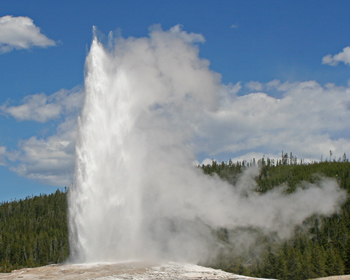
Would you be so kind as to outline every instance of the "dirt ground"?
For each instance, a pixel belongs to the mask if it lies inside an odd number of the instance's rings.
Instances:
[[[170,263],[159,265],[152,263],[132,262],[126,263],[82,264],[51,265],[42,267],[25,269],[18,270],[8,274],[0,273],[0,279],[21,279],[26,280],[33,279],[67,279],[82,280],[87,279],[110,280],[116,279],[117,280],[150,280],[185,279],[189,280],[204,279],[228,279],[232,280],[239,279],[258,279],[233,274],[222,271],[189,264]]]
[[[72,264],[52,265],[34,268],[27,268],[15,271],[11,273],[0,273],[0,279],[6,279],[10,280],[15,279],[31,280],[42,279],[66,279],[83,280],[87,279],[110,280],[170,280],[180,279],[184,280],[209,279],[241,280],[248,279],[253,280],[259,278],[253,278],[229,273],[219,270],[188,264],[170,263],[162,264],[139,262],[125,262],[121,263],[80,264]],[[343,276],[336,276],[321,278],[316,280],[350,280],[350,274]]]

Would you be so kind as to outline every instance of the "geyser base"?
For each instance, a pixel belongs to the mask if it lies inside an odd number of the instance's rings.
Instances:
[[[157,280],[161,279],[165,280],[170,279],[181,279],[185,280],[206,279],[228,279],[232,280],[237,279],[250,279],[252,280],[260,278],[254,278],[237,275],[210,268],[190,264],[170,263],[160,265],[144,262],[122,262],[118,263],[83,264],[52,265],[34,268],[28,268],[15,271],[9,274],[1,273],[0,275],[0,279],[72,279],[97,279],[102,280],[123,279],[128,280],[128,279]]]

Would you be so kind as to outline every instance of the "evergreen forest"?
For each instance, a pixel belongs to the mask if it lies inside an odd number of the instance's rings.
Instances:
[[[308,279],[333,275],[350,274],[350,195],[339,212],[330,217],[310,217],[303,225],[295,229],[294,237],[287,240],[279,240],[277,235],[266,235],[253,228],[230,230],[223,228],[213,231],[217,238],[222,245],[217,258],[202,264],[238,274],[257,277],[280,279]],[[53,194],[27,198],[19,201],[4,202],[0,204],[0,272],[7,272],[25,267],[33,267],[64,262],[69,254],[67,214],[67,191],[58,190]],[[350,193],[350,163],[345,154],[338,160],[307,163],[298,160],[291,154],[282,154],[281,159],[276,161],[264,158],[257,161],[245,162],[219,162],[214,161],[210,164],[198,166],[207,176],[218,176],[234,185],[242,172],[251,165],[258,165],[261,173],[255,178],[257,183],[256,192],[265,192],[277,186],[286,185],[285,191],[287,195],[299,188],[302,181],[315,183],[323,177],[333,177],[343,189]],[[239,250],[230,243],[230,238],[236,234],[254,236],[254,241],[243,250]]]
[[[244,275],[264,278],[283,279],[309,279],[337,275],[350,274],[350,195],[342,206],[340,212],[328,217],[310,217],[303,225],[296,229],[293,238],[286,240],[280,240],[272,234],[267,236],[255,229],[239,229],[230,232],[226,229],[221,229],[216,232],[218,238],[224,245],[217,259],[207,265],[231,272]],[[286,196],[297,189],[302,181],[314,183],[324,177],[335,178],[340,186],[350,194],[350,164],[345,154],[341,159],[331,161],[315,162],[306,165],[302,161],[298,163],[292,154],[282,154],[282,158],[276,162],[264,158],[258,161],[232,163],[232,161],[218,163],[214,161],[209,165],[200,166],[206,174],[213,176],[214,174],[229,182],[234,183],[242,171],[250,165],[260,165],[260,175],[256,178],[257,186],[256,192],[265,192],[277,186],[286,185]],[[243,235],[254,236],[254,242],[242,250],[237,251],[237,247],[231,245],[228,236]]]
[[[0,272],[9,272],[12,270],[27,267],[33,267],[62,262],[66,260],[69,252],[68,237],[67,210],[67,203],[66,192],[57,191],[50,195],[43,195],[32,197],[28,197],[22,200],[2,203],[0,206]]]

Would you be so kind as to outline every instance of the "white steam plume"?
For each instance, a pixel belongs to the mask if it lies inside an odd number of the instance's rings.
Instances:
[[[252,178],[260,171],[256,168],[248,169],[234,186],[213,177],[204,175],[199,169],[192,166],[192,162],[195,158],[191,141],[196,136],[196,130],[202,119],[203,114],[216,110],[220,89],[220,76],[209,70],[209,61],[199,58],[197,46],[193,43],[205,40],[201,35],[186,33],[178,25],[167,32],[155,27],[148,38],[119,38],[112,49],[105,48],[95,36],[86,62],[85,101],[79,125],[76,153],[75,182],[69,193],[70,239],[73,261],[87,262],[153,258],[196,262],[211,253],[211,249],[215,242],[212,236],[212,229],[246,227],[257,227],[267,232],[277,232],[281,237],[288,236],[293,228],[314,214],[329,215],[337,211],[345,196],[333,180],[324,180],[318,185],[308,185],[290,195],[283,195],[283,188],[277,188],[265,194],[254,193],[256,183]]]

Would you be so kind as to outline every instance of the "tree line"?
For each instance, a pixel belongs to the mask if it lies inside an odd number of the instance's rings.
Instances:
[[[218,230],[217,235],[224,245],[217,259],[207,264],[227,271],[250,276],[279,279],[308,279],[335,275],[350,274],[350,195],[341,207],[341,211],[327,218],[318,216],[311,217],[295,230],[293,238],[286,240],[279,240],[277,236],[265,235],[257,229],[239,229],[231,231],[224,229]],[[257,186],[255,192],[265,192],[282,184],[286,185],[286,195],[295,191],[302,181],[314,183],[324,177],[335,178],[341,188],[346,190],[349,195],[350,189],[350,164],[345,154],[340,160],[314,162],[309,164],[299,163],[287,154],[283,154],[281,160],[275,161],[263,158],[257,161],[253,160],[249,162],[219,162],[213,161],[212,164],[200,166],[204,173],[210,175],[217,174],[224,180],[234,184],[238,177],[247,166],[260,165],[260,174],[256,177]],[[255,235],[255,241],[247,246],[243,251],[236,252],[236,248],[230,244],[226,237],[244,233]]]
[[[12,270],[27,267],[32,267],[41,266],[54,263],[59,263],[65,261],[69,253],[67,217],[67,204],[66,191],[57,190],[55,193],[48,195],[43,195],[32,197],[17,201],[5,202],[0,205],[0,272],[9,272]]]
[[[350,274],[350,195],[339,213],[327,218],[314,216],[309,219],[301,226],[295,229],[294,238],[282,241],[272,234],[268,236],[254,228],[240,228],[233,230],[223,229],[213,230],[221,245],[218,256],[208,262],[203,264],[235,273],[257,277],[284,279],[308,279],[333,275]],[[0,203],[0,272],[7,272],[25,267],[32,267],[64,262],[69,254],[67,214],[67,191],[57,190],[54,194],[36,196],[17,201],[6,202]],[[266,192],[273,188],[282,184],[286,184],[286,195],[296,190],[302,181],[315,183],[323,176],[335,178],[341,187],[350,193],[350,164],[345,154],[340,160],[314,162],[307,164],[303,161],[299,161],[291,154],[282,153],[281,159],[273,161],[268,158],[264,158],[257,160],[238,162],[215,162],[197,167],[209,176],[218,176],[234,185],[240,175],[244,170],[252,165],[260,165],[260,174],[255,178],[257,183],[256,192]],[[229,236],[243,234],[254,236],[254,241],[243,250],[237,251],[235,247],[230,244]]]

